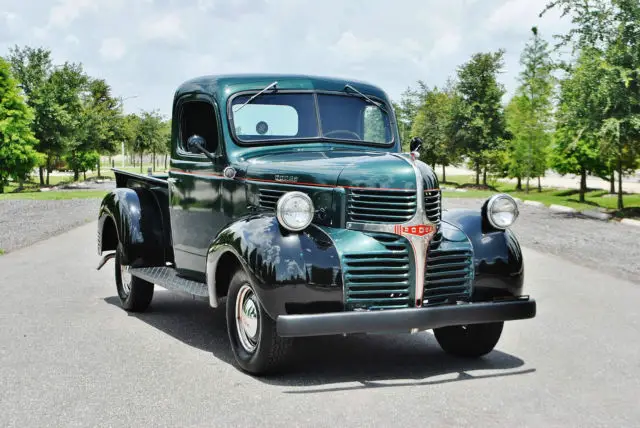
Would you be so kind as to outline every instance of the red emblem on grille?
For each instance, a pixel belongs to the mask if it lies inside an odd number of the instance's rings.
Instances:
[[[422,237],[431,233],[435,230],[433,225],[418,225],[408,226],[396,225],[394,229],[395,233],[401,235],[413,235]]]

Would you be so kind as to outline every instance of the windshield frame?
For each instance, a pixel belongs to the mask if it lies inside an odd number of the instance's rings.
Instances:
[[[357,93],[332,90],[304,89],[280,89],[276,88],[274,92],[269,95],[286,94],[312,94],[315,107],[316,119],[316,124],[320,135],[313,137],[289,137],[266,139],[257,139],[249,141],[243,140],[236,134],[232,108],[233,108],[233,102],[237,97],[256,94],[261,90],[243,90],[235,93],[228,97],[227,102],[227,123],[229,127],[229,133],[236,144],[243,147],[261,147],[273,145],[277,145],[301,143],[314,143],[330,141],[339,144],[344,144],[382,148],[391,148],[397,143],[396,134],[395,117],[389,112],[393,112],[392,107],[383,99],[374,95],[365,94],[370,98],[382,105],[387,112],[381,112],[387,116],[391,130],[391,137],[390,141],[383,143],[372,141],[343,138],[325,137],[322,130],[318,95],[323,94],[358,98],[368,105],[376,107]]]

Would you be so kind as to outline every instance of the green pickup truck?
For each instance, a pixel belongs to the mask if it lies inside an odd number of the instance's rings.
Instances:
[[[418,157],[419,138],[412,140],[409,153],[403,153],[393,106],[383,89],[363,82],[305,75],[240,75],[203,76],[183,83],[175,93],[173,105],[170,168],[165,175],[141,175],[115,169],[116,188],[104,198],[99,213],[97,248],[100,259],[98,270],[113,257],[117,292],[125,311],[144,311],[151,303],[155,285],[204,300],[213,308],[225,306],[230,346],[240,369],[257,376],[282,367],[295,337],[326,335],[432,331],[442,349],[455,356],[479,357],[492,351],[500,338],[504,322],[535,317],[536,301],[523,293],[523,258],[517,239],[509,228],[519,216],[516,202],[505,193],[490,197],[479,210],[442,210],[442,196],[436,173]]]

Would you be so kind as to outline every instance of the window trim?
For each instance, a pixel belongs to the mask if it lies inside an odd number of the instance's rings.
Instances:
[[[387,115],[391,129],[391,141],[384,143],[378,143],[371,141],[348,139],[340,139],[322,136],[301,138],[260,139],[249,141],[242,140],[236,135],[232,109],[233,101],[239,96],[256,94],[260,90],[243,90],[235,93],[227,98],[227,121],[229,128],[229,132],[234,142],[241,147],[260,147],[272,145],[280,145],[296,143],[314,143],[330,141],[339,144],[343,144],[381,148],[392,148],[396,143],[396,136],[393,130],[395,123],[395,118],[392,107],[383,99],[374,95],[367,94],[367,96],[381,103],[385,109],[389,112]],[[319,133],[323,134],[320,112],[318,101],[318,94],[322,94],[361,98],[361,97],[355,94],[340,91],[309,89],[278,89],[277,92],[284,94],[305,94],[312,93],[314,101],[316,116],[316,121]]]
[[[205,95],[199,94],[187,94],[180,98],[176,104],[178,112],[176,155],[188,161],[196,161],[209,160],[203,153],[193,153],[187,150],[183,145],[183,128],[182,126],[184,114],[184,106],[189,103],[203,103],[207,104],[213,109],[213,113],[216,123],[216,130],[218,143],[215,152],[211,152],[216,156],[224,155],[224,142],[221,127],[222,122],[216,102]]]

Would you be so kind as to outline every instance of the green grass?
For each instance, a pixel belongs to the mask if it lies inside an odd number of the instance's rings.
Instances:
[[[5,253],[5,251],[4,250],[0,248],[0,256],[4,255]]]
[[[640,217],[640,194],[624,194],[623,199],[625,208],[622,212],[617,210],[617,196],[607,196],[608,192],[604,190],[591,190],[586,193],[584,203],[579,202],[579,193],[577,189],[568,189],[542,188],[542,192],[538,192],[536,187],[532,188],[529,193],[515,190],[515,184],[502,182],[494,180],[488,182],[488,190],[478,190],[475,185],[475,176],[451,176],[440,186],[452,188],[466,188],[467,192],[443,192],[444,197],[477,198],[486,198],[496,193],[506,193],[523,200],[529,200],[541,202],[547,206],[554,204],[572,207],[580,211],[585,210],[604,209],[617,217]]]
[[[80,190],[78,191],[60,191],[38,192],[31,192],[9,193],[0,194],[0,201],[5,200],[23,200],[27,199],[32,200],[53,200],[76,199],[80,199],[103,198],[108,192],[105,190]]]

